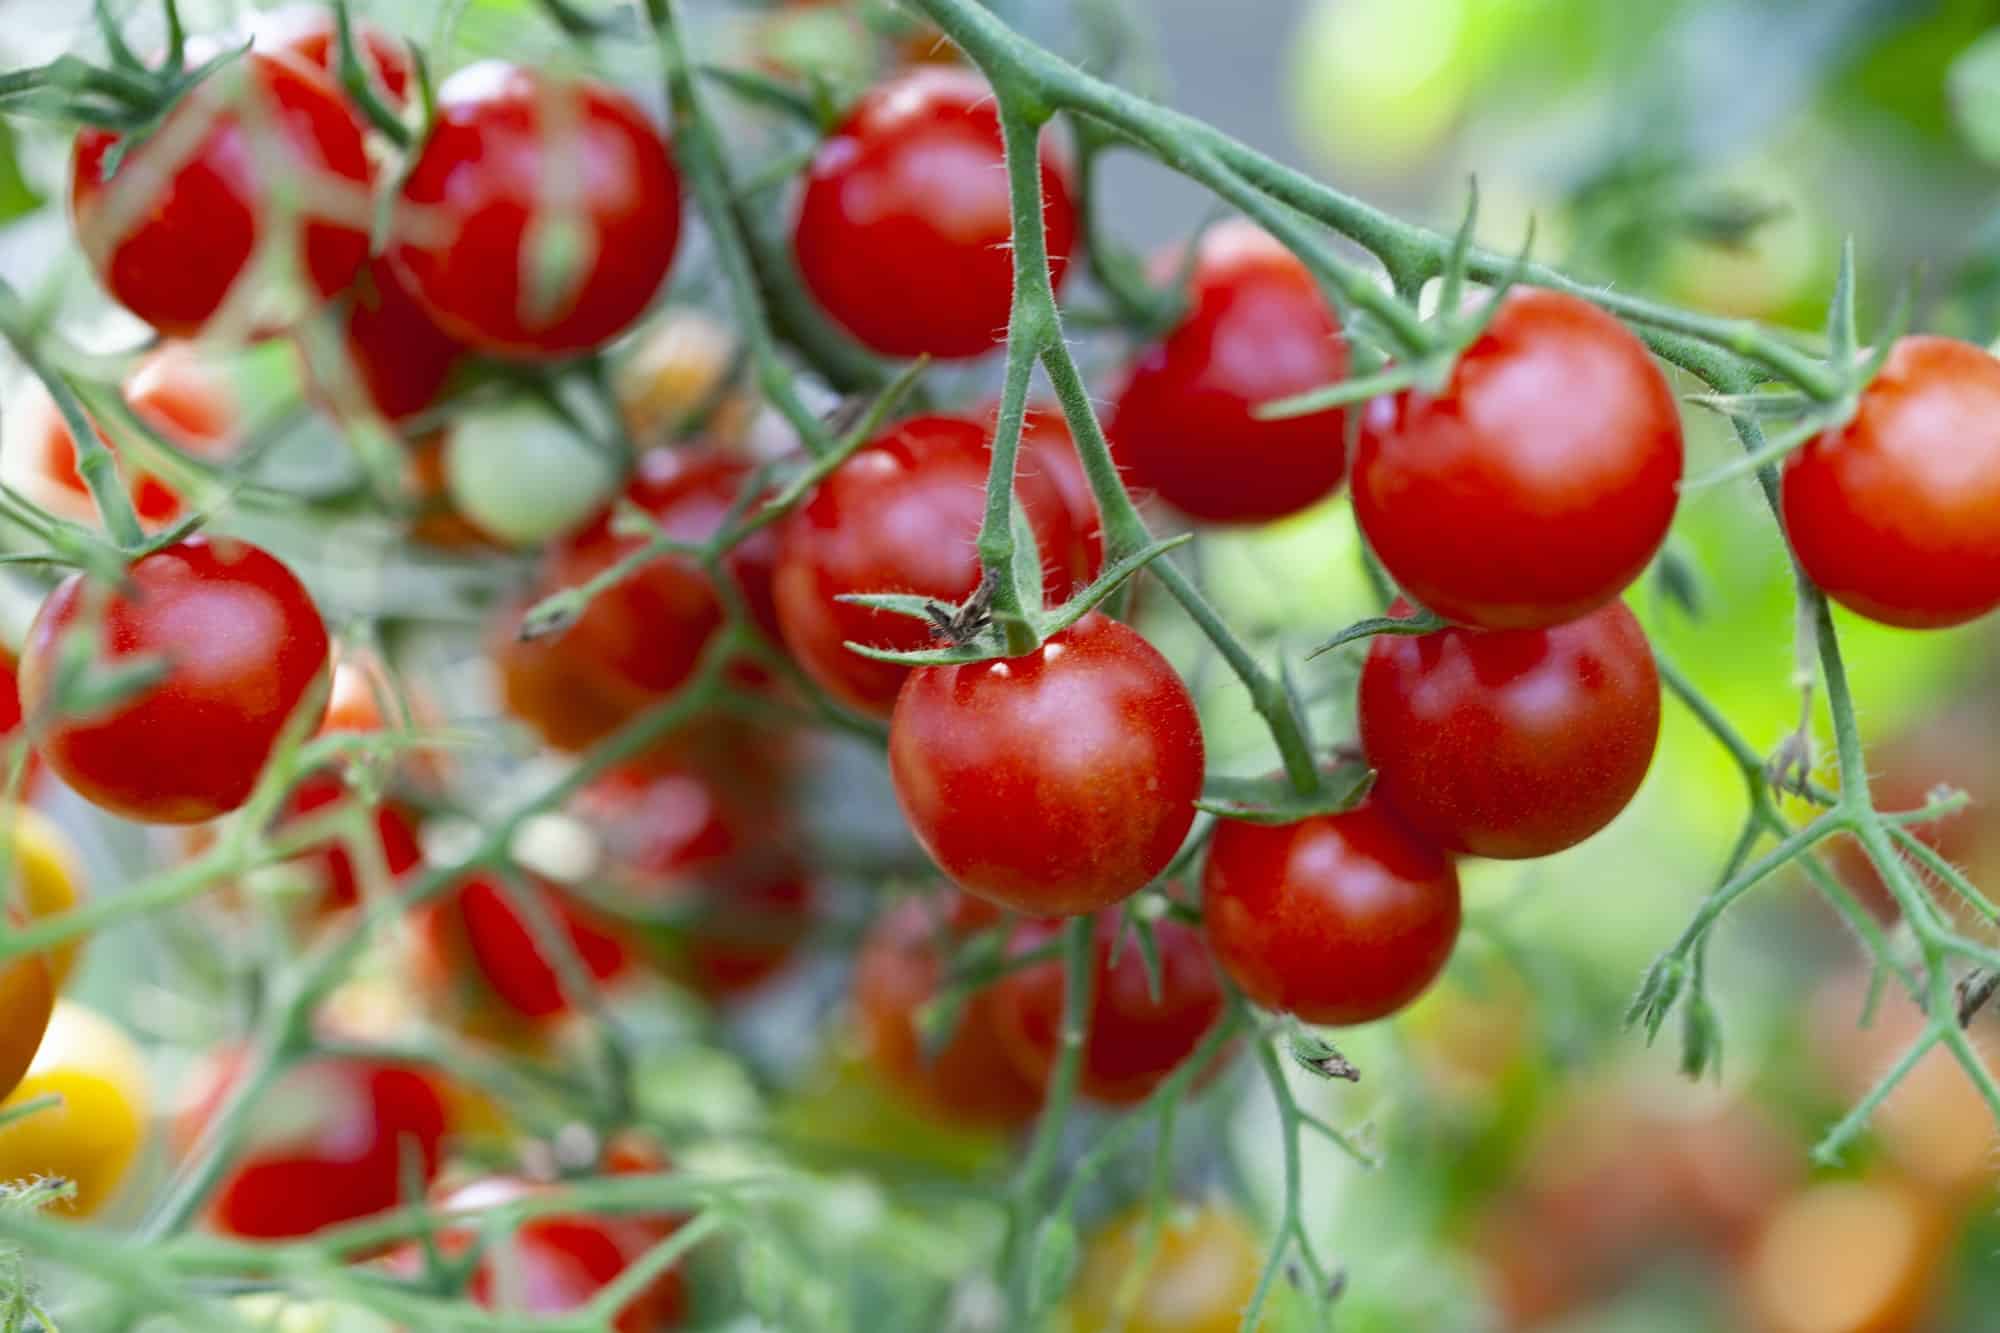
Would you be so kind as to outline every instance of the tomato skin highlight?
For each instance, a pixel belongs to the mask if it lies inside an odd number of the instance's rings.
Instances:
[[[1218,823],[1204,875],[1204,923],[1218,961],[1250,999],[1266,1009],[1294,1014],[1311,1024],[1346,1025],[1375,1021],[1397,1011],[1421,993],[1449,959],[1461,922],[1459,882],[1450,858],[1404,825],[1382,802],[1371,798],[1350,811],[1274,826],[1227,820]]]
[[[1362,746],[1377,774],[1375,793],[1416,830],[1451,852],[1503,859],[1543,857],[1582,842],[1612,821],[1628,804],[1648,771],[1658,738],[1661,706],[1657,669],[1645,633],[1623,602],[1612,602],[1578,621],[1545,629],[1484,631],[1449,628],[1420,636],[1377,635],[1362,670],[1358,704]],[[1391,614],[1408,615],[1411,609],[1400,601]]]
[[[1614,598],[1644,570],[1664,540],[1676,508],[1684,452],[1678,405],[1665,377],[1638,338],[1598,307],[1559,292],[1514,288],[1485,332],[1462,353],[1444,390],[1434,394],[1416,388],[1372,401],[1363,413],[1352,480],[1356,520],[1382,563],[1412,600],[1457,623],[1484,629],[1536,628],[1575,620]]]
[[[981,580],[976,544],[990,462],[990,431],[975,420],[930,415],[906,421],[875,440],[839,466],[785,522],[774,582],[776,616],[785,644],[805,673],[840,702],[860,713],[887,718],[909,668],[863,657],[843,646],[850,641],[906,652],[936,644],[926,624],[913,618],[837,601],[841,595],[890,592],[915,594],[954,604],[972,595]],[[1057,602],[1093,575],[1085,531],[1079,530],[1057,481],[1043,467],[1018,467],[1015,492],[1035,532],[1044,568],[1044,597]]]
[[[1160,967],[1160,996],[1153,999],[1137,939],[1128,934],[1111,960],[1122,922],[1119,913],[1106,911],[1093,922],[1093,989],[1078,1086],[1086,1096],[1113,1105],[1133,1105],[1144,1100],[1196,1050],[1222,1015],[1226,1000],[1221,981],[1200,930],[1169,917],[1154,924]],[[1061,958],[1051,958],[1010,973],[994,987],[997,1026],[1010,1058],[1027,1078],[1044,1084],[1052,1074],[1059,1053],[1066,984]],[[1009,940],[1009,953],[1018,955],[1057,943],[1061,927],[1037,920],[1017,927]]]
[[[163,677],[95,716],[50,718],[37,746],[42,757],[72,788],[102,808],[145,823],[198,823],[234,810],[247,800],[286,726],[315,730],[325,707],[330,658],[327,631],[307,591],[283,564],[248,542],[199,534],[140,558],[127,569],[125,587],[110,592],[72,574],[49,595],[30,629],[21,672],[22,699],[31,714],[47,710],[66,633],[94,633],[92,607],[103,608],[99,663],[158,656],[167,664]]]
[[[1910,629],[1937,629],[1967,623],[2000,606],[2000,362],[1977,346],[1947,338],[1919,335],[1898,339],[1877,378],[1863,391],[1853,420],[1806,443],[1788,458],[1782,476],[1782,509],[1787,537],[1806,574],[1836,602],[1874,621]]]
[[[1348,376],[1348,352],[1337,320],[1305,266],[1266,233],[1238,220],[1213,227],[1202,237],[1189,284],[1189,310],[1171,331],[1141,350],[1106,422],[1115,457],[1135,486],[1154,492],[1185,515],[1210,523],[1251,523],[1273,520],[1303,509],[1338,490],[1346,471],[1345,413],[1338,409],[1290,419],[1262,421],[1252,415],[1258,405],[1336,383]]]
[[[932,67],[904,72],[869,91],[821,146],[809,166],[794,233],[794,251],[803,280],[825,310],[857,339],[879,353],[896,357],[969,358],[989,351],[1003,339],[1012,304],[1011,215],[998,110],[987,81],[969,69]],[[1051,282],[1059,290],[1075,243],[1077,223],[1068,160],[1047,135],[1040,144],[1041,178]]]
[[[898,801],[918,841],[952,880],[971,893],[1030,915],[1073,915],[1112,905],[1148,883],[1167,867],[1191,826],[1204,775],[1204,743],[1193,699],[1169,663],[1138,632],[1094,612],[1024,657],[915,670],[902,689],[891,722],[888,759]]]
[[[440,328],[483,352],[527,360],[558,359],[602,346],[642,316],[670,269],[681,229],[681,186],[665,141],[638,106],[612,87],[592,80],[563,80],[529,68],[489,60],[460,70],[440,87],[438,118],[399,194],[388,259]],[[549,309],[537,310],[533,285],[538,239],[555,218],[579,222],[581,254],[562,290],[547,294]],[[550,213],[547,180],[551,172],[573,176]],[[566,130],[555,123],[552,108],[572,118]]]
[[[167,336],[192,337],[201,332],[249,265],[266,221],[267,199],[245,121],[270,126],[292,167],[350,195],[338,205],[307,203],[294,220],[306,279],[319,298],[329,297],[348,282],[368,257],[367,195],[373,181],[361,121],[328,76],[291,54],[255,52],[243,57],[240,78],[247,80],[235,100],[225,101],[205,82],[172,110],[159,130],[124,156],[113,176],[107,158],[122,136],[94,126],[79,131],[73,153],[71,209],[79,244],[106,288],[127,309]],[[182,161],[170,152],[189,133],[196,140]],[[213,117],[201,130],[198,117]]]

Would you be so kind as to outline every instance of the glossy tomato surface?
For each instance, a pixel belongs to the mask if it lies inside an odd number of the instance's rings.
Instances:
[[[1862,393],[1858,412],[1848,424],[1822,434],[1791,455],[1783,472],[1782,505],[1787,537],[1805,572],[1835,601],[1873,620],[1907,628],[1940,628],[1972,621],[2000,604],[2000,361],[1973,344],[1932,336],[1911,336],[1897,341],[1880,373]]]
[[[665,141],[638,106],[612,87],[592,80],[564,80],[526,67],[488,60],[459,70],[440,87],[438,118],[401,189],[388,256],[417,299],[444,330],[489,354],[528,359],[562,358],[599,347],[631,325],[646,310],[672,264],[681,225],[680,182]]]
[[[295,56],[255,52],[203,83],[173,108],[162,125],[112,166],[118,133],[93,126],[79,131],[73,155],[71,207],[80,246],[108,291],[137,316],[168,336],[196,336],[222,306],[250,262],[266,226],[281,219],[258,165],[260,154],[277,154],[287,170],[314,182],[313,198],[285,216],[290,234],[279,239],[296,246],[306,286],[323,299],[343,288],[367,258],[372,173],[360,120],[328,76]]]
[[[257,49],[288,51],[339,81],[339,44],[333,8],[314,4],[297,4],[255,16],[250,27]],[[406,101],[413,73],[408,49],[400,40],[373,23],[358,18],[352,21],[352,31],[377,90],[393,108],[401,108]]]
[[[992,90],[970,69],[931,67],[904,72],[868,92],[820,147],[808,169],[794,234],[795,255],[807,286],[831,316],[868,347],[891,357],[969,358],[988,351],[1003,339],[1012,302],[1011,215],[1000,125]],[[1068,163],[1054,142],[1044,136],[1039,153],[1051,280],[1060,288],[1077,228]]]
[[[1545,290],[1514,288],[1482,336],[1461,354],[1446,386],[1435,394],[1417,388],[1373,401],[1363,414],[1352,485],[1357,520],[1383,564],[1411,599],[1455,622],[1488,629],[1540,627],[1574,619],[1611,600],[1643,571],[1663,542],[1676,507],[1684,459],[1677,399],[1643,344],[1611,315],[1578,298]]]
[[[1649,769],[1660,729],[1660,687],[1650,645],[1635,617],[1622,602],[1612,602],[1577,621],[1544,629],[1481,631],[1453,628],[1415,636],[1380,635],[1372,643],[1360,683],[1359,720],[1362,745],[1377,774],[1376,794],[1426,837],[1449,851],[1505,859],[1544,856],[1577,844],[1609,824],[1629,803]]]
[[[1080,1089],[1093,1099],[1122,1106],[1140,1102],[1192,1055],[1222,1015],[1225,999],[1222,982],[1200,930],[1169,917],[1153,927],[1159,963],[1159,993],[1155,998],[1137,939],[1130,932],[1119,942],[1120,914],[1106,911],[1093,924],[1093,988],[1080,1075]],[[1062,960],[1050,958],[1009,974],[995,988],[995,1020],[1010,1055],[1025,1075],[1037,1082],[1047,1081],[1059,1053],[1066,988]],[[1017,927],[1008,946],[1015,955],[1059,946],[1061,927],[1037,920]]]
[[[1204,923],[1219,963],[1251,1000],[1270,1010],[1292,1013],[1310,1023],[1339,1025],[1369,1022],[1396,1012],[1422,992],[1449,959],[1462,919],[1456,868],[1443,852],[1409,829],[1379,801],[1370,799],[1351,811],[1278,826],[1222,820],[1212,841],[1204,878]]]
[[[1203,235],[1187,288],[1188,309],[1174,329],[1139,352],[1106,425],[1118,461],[1136,487],[1155,492],[1187,516],[1211,522],[1246,523],[1273,520],[1306,507],[1337,489],[1346,471],[1345,413],[1338,409],[1298,418],[1262,421],[1252,415],[1258,405],[1336,383],[1348,375],[1348,352],[1336,317],[1304,265],[1266,233],[1245,221],[1219,224]]]
[[[992,992],[980,991],[968,999],[950,1036],[938,1049],[926,1052],[918,1024],[919,1009],[938,994],[953,945],[990,921],[990,909],[976,907],[961,915],[942,894],[936,899],[910,898],[896,904],[871,924],[857,958],[852,991],[864,1053],[874,1071],[908,1101],[942,1120],[979,1127],[1014,1128],[1034,1118],[1042,1099],[1042,1085],[1023,1076],[1009,1058],[999,1034]]]
[[[946,874],[967,891],[1031,915],[1071,915],[1111,905],[1145,885],[1164,870],[1189,831],[1204,778],[1204,743],[1193,699],[1173,667],[1137,631],[1094,612],[1024,657],[914,670],[901,691],[890,725],[889,762],[898,802],[918,840]]]
[[[51,717],[39,741],[40,754],[65,781],[98,806],[142,822],[195,823],[229,812],[248,799],[279,737],[290,725],[310,735],[324,710],[330,664],[327,631],[307,591],[284,565],[259,548],[240,540],[197,535],[136,560],[115,592],[75,574],[52,591],[31,626],[22,665],[22,700],[32,714],[50,710],[64,642],[71,632],[94,636],[97,669],[157,659],[164,674],[106,709],[88,716]]]
[[[775,579],[776,613],[785,643],[807,675],[841,702],[862,713],[888,717],[908,668],[862,657],[843,646],[852,641],[898,651],[935,646],[928,626],[917,619],[840,602],[842,594],[904,593],[956,604],[972,594],[981,580],[975,542],[984,511],[984,491],[990,464],[990,431],[969,418],[930,416],[906,421],[846,460],[785,523]],[[1015,492],[1033,527],[1043,562],[1045,597],[1057,601],[1090,575],[1086,529],[1079,528],[1056,481],[1040,470],[1020,469]]]

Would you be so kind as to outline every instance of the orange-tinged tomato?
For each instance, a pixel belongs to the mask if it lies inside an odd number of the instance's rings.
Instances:
[[[11,857],[8,873],[12,901],[29,921],[61,916],[75,908],[82,898],[83,875],[80,858],[69,837],[48,817],[30,807],[15,807],[9,841],[0,851],[0,863]],[[50,985],[59,992],[73,970],[83,940],[75,938],[49,951],[45,957]]]
[[[79,1003],[60,1001],[27,1075],[0,1106],[2,1112],[51,1093],[61,1098],[60,1104],[0,1126],[0,1180],[14,1181],[31,1177],[62,1177],[75,1183],[75,1197],[51,1210],[51,1216],[82,1219],[99,1212],[116,1194],[127,1177],[146,1138],[150,1103],[149,1082],[144,1057],[130,1038],[111,1021]]]
[[[1921,1194],[1898,1182],[1886,1180],[1829,1182],[1801,1191],[1776,1212],[1757,1238],[1741,1278],[1750,1327],[1762,1333],[1911,1333],[1922,1326],[1949,1243],[1944,1219]]]
[[[1219,1205],[1208,1205],[1167,1215],[1149,1263],[1142,1264],[1148,1218],[1143,1208],[1120,1216],[1091,1237],[1085,1247],[1077,1277],[1062,1313],[1069,1333],[1238,1333],[1266,1256],[1261,1242],[1243,1217]]]

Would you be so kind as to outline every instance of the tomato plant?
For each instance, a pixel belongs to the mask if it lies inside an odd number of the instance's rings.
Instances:
[[[1340,409],[1280,420],[1259,420],[1252,414],[1259,406],[1347,378],[1348,356],[1338,321],[1303,264],[1267,234],[1246,223],[1232,221],[1207,230],[1199,240],[1187,284],[1187,312],[1165,336],[1142,349],[1118,394],[1107,425],[1117,458],[1135,486],[1152,491],[1189,517],[1219,523],[1260,522],[1294,513],[1336,490],[1346,473],[1345,415]],[[1170,273],[1178,262],[1154,266]]]
[[[1684,457],[1679,412],[1672,390],[1638,338],[1603,310],[1575,297],[1545,290],[1509,291],[1483,334],[1460,354],[1444,387],[1434,393],[1416,387],[1372,402],[1362,415],[1353,479],[1356,518],[1376,554],[1412,600],[1451,620],[1483,629],[1532,628],[1569,621],[1609,601],[1642,572],[1661,545],[1675,511]]]
[[[1025,913],[1066,916],[1105,908],[1143,887],[1165,869],[1191,828],[1204,771],[1203,740],[1193,698],[1170,664],[1136,630],[1094,614],[1052,637],[1032,655],[1000,661],[917,669],[902,687],[890,726],[889,762],[899,804],[921,844],[959,887]]]
[[[338,37],[334,14],[329,8],[308,4],[295,4],[255,15],[251,21],[251,36],[259,49],[290,52],[337,79]],[[412,79],[412,68],[408,46],[378,25],[358,19],[352,23],[366,69],[391,104],[399,108],[406,102]]]
[[[1422,635],[1383,635],[1373,641],[1362,676],[1358,709],[1361,742],[1377,775],[1376,795],[1425,836],[1450,851],[1487,857],[1522,858],[1547,855],[1574,845],[1603,828],[1627,806],[1651,764],[1660,725],[1660,687],[1649,643],[1630,609],[1614,601],[1580,619],[1545,629],[1483,631],[1449,628]]]
[[[87,715],[53,717],[38,740],[38,752],[65,781],[103,808],[145,822],[194,824],[242,805],[287,726],[309,735],[323,710],[330,666],[327,631],[308,593],[288,569],[261,549],[243,541],[197,535],[142,557],[126,571],[125,587],[110,591],[78,574],[58,585],[38,612],[22,660],[22,698],[31,715],[52,706],[63,683],[62,659],[70,635],[94,639],[90,671],[142,664],[146,675],[126,696]]]
[[[413,295],[443,330],[484,351],[513,358],[548,359],[589,351],[621,333],[644,312],[672,265],[680,230],[680,179],[662,136],[635,104],[615,89],[592,80],[567,80],[522,66],[489,61],[460,70],[438,88],[438,117],[400,189],[389,258]]]
[[[1406,826],[1381,800],[1370,800],[1347,812],[1281,825],[1223,822],[1212,841],[1203,882],[1204,926],[1221,968],[1258,1004],[1322,1025],[1367,1023],[1396,1012],[1424,990],[1448,960],[1459,933],[1461,913],[1458,877],[1449,856]]]
[[[868,92],[820,146],[807,172],[792,238],[804,283],[827,312],[863,343],[886,356],[964,358],[987,352],[1004,338],[1012,300],[1011,219],[1000,124],[989,87],[975,72],[959,67],[927,67],[903,72]],[[1060,287],[1076,231],[1069,170],[1059,146],[1045,138],[1039,150],[1051,282]]]
[[[118,1197],[146,1142],[152,1109],[149,1078],[143,1056],[130,1037],[103,1015],[71,1000],[58,1001],[26,1075],[0,1105],[0,1112],[17,1111],[36,1099],[54,1094],[59,1104],[0,1123],[0,1177],[12,1181],[42,1177],[62,1178],[74,1184],[74,1194],[58,1207],[60,1216],[88,1219]]]

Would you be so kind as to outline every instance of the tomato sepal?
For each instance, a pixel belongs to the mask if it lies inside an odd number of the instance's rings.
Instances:
[[[1375,771],[1360,762],[1345,762],[1324,773],[1318,790],[1302,794],[1284,776],[1256,778],[1209,776],[1195,808],[1222,817],[1250,823],[1273,825],[1292,824],[1315,816],[1344,813],[1357,807],[1368,795],[1375,782]]]

